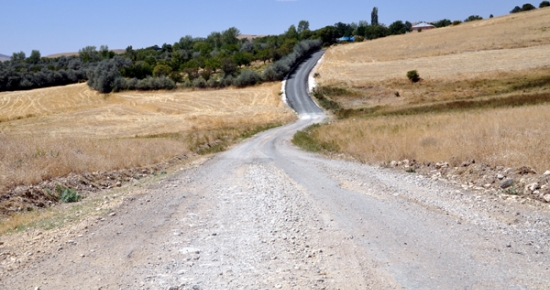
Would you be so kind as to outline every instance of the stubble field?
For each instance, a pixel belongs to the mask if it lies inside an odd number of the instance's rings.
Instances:
[[[336,115],[343,119],[335,121],[328,125],[312,129],[309,133],[325,150],[346,153],[365,162],[376,163],[407,159],[428,162],[450,161],[454,164],[473,159],[490,165],[512,167],[529,166],[541,173],[550,168],[550,144],[548,120],[550,93],[550,9],[539,9],[531,12],[521,13],[439,29],[353,44],[339,45],[328,50],[318,70],[318,82],[328,98],[338,103],[341,109]],[[411,83],[405,75],[411,70],[417,70],[422,80],[418,83]]]
[[[64,176],[144,167],[167,161],[176,156],[190,156],[199,153],[216,152],[262,129],[294,120],[296,115],[281,100],[279,93],[282,85],[272,83],[244,89],[231,89],[216,91],[201,90],[197,91],[125,92],[104,95],[90,90],[86,84],[80,84],[26,91],[0,93],[0,191],[2,195],[0,210],[4,213],[25,209],[32,204],[33,194],[17,196],[8,192],[16,186],[37,184],[43,181]]]

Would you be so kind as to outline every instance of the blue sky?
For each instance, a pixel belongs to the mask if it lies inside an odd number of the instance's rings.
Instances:
[[[487,19],[491,13],[496,16],[508,14],[516,5],[521,6],[527,0],[472,0],[452,1],[430,0],[421,1],[403,0],[388,1],[316,0],[205,0],[196,1],[180,0],[159,0],[155,1],[135,0],[96,0],[92,1],[68,0],[1,0],[0,5],[0,26],[1,32],[0,53],[10,55],[14,52],[24,51],[28,56],[33,49],[39,50],[43,56],[63,52],[74,52],[88,45],[96,46],[107,45],[112,49],[119,48],[123,49],[130,45],[137,48],[166,43],[172,44],[184,36],[204,37],[213,31],[221,31],[233,26],[238,28],[243,34],[281,34],[292,24],[297,25],[300,20],[308,20],[312,30],[339,22],[349,23],[364,20],[370,21],[370,13],[375,5],[379,10],[379,22],[389,25],[395,20],[412,21],[434,21],[445,18],[453,20],[463,20],[471,15],[479,15]],[[538,6],[541,0],[537,0],[531,4]]]

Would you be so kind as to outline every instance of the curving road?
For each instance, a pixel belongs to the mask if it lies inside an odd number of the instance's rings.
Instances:
[[[185,169],[133,197],[126,197],[115,215],[108,215],[102,220],[71,228],[71,232],[42,240],[39,235],[32,241],[46,249],[31,256],[34,260],[14,270],[1,269],[0,289],[147,289],[550,289],[550,215],[547,210],[496,199],[463,189],[439,180],[351,162],[332,160],[298,150],[289,141],[296,131],[325,118],[307,96],[304,84],[309,67],[316,61],[317,54],[288,79],[287,92],[291,104],[300,114],[300,120],[290,125],[264,132],[196,167]]]
[[[308,94],[308,80],[309,74],[315,66],[324,53],[324,51],[319,51],[314,53],[300,64],[291,72],[287,78],[286,86],[285,88],[289,105],[300,115],[315,114],[324,114],[322,110],[316,105]]]

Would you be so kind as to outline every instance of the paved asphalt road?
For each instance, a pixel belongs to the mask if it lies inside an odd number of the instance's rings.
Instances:
[[[323,112],[312,100],[308,94],[308,77],[310,72],[315,66],[324,53],[324,51],[320,51],[313,54],[303,62],[288,76],[286,84],[286,92],[289,105],[300,115],[307,114],[323,114]]]

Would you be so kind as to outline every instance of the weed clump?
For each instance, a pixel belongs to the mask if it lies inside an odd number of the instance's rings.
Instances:
[[[56,198],[59,202],[64,203],[71,203],[80,201],[82,198],[82,196],[76,192],[76,190],[69,188],[63,187],[62,185],[58,184],[56,186],[56,191],[57,195]]]

